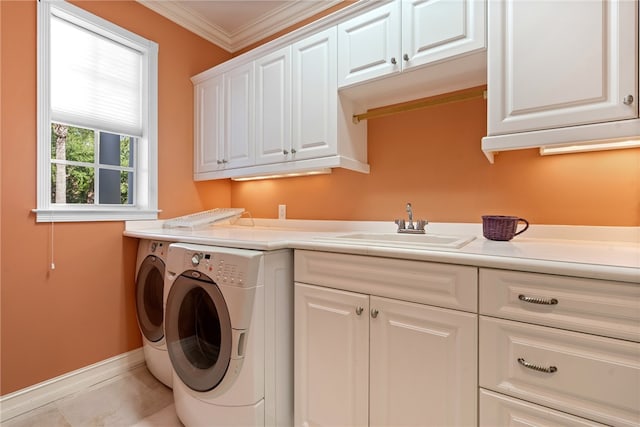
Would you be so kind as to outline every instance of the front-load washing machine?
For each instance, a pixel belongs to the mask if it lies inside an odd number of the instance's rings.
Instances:
[[[186,427],[203,426],[288,426],[292,424],[293,412],[293,308],[292,257],[290,249],[271,252],[175,243],[170,245],[165,278],[165,325],[167,348],[174,371],[173,384],[174,401],[177,415]]]
[[[165,264],[169,246],[169,242],[141,239],[138,248],[136,271],[136,308],[138,324],[142,335],[144,356],[148,369],[156,378],[169,387],[172,385],[172,368],[167,351],[164,333],[164,314],[163,305]]]

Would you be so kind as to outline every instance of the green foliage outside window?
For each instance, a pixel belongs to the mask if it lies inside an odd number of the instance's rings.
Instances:
[[[95,141],[99,138],[98,133],[91,129],[80,128],[52,123],[51,130],[51,159],[63,160],[84,163],[80,166],[51,163],[51,202],[56,203],[81,204],[95,204],[95,167],[96,146]],[[120,166],[129,167],[130,163],[131,137],[127,136],[120,136]],[[129,184],[129,172],[121,172],[120,177],[120,204],[128,204]],[[64,191],[64,198],[59,192]]]

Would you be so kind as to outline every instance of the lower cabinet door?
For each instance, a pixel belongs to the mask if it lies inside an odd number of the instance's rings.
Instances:
[[[475,426],[477,421],[477,371],[476,356],[478,339],[477,332],[477,316],[473,314],[372,296],[370,302],[370,426]]]
[[[294,404],[294,417],[296,426],[344,426],[355,427],[368,425],[369,355],[369,297],[366,295],[295,283],[294,378],[295,391]]]
[[[486,390],[480,388],[480,427],[493,427],[497,426],[512,427],[527,427],[534,426],[557,427],[604,427],[605,425],[594,422],[520,400]]]

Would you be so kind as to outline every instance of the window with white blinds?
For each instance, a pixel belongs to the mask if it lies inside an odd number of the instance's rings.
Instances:
[[[38,5],[38,194],[37,221],[94,221],[157,218],[157,44],[64,1],[58,0],[39,0]]]

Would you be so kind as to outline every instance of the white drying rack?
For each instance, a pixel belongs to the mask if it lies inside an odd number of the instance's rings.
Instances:
[[[182,216],[167,220],[163,224],[163,228],[180,228],[199,229],[220,221],[235,217],[239,217],[244,213],[245,209],[241,208],[217,208],[196,213]]]

